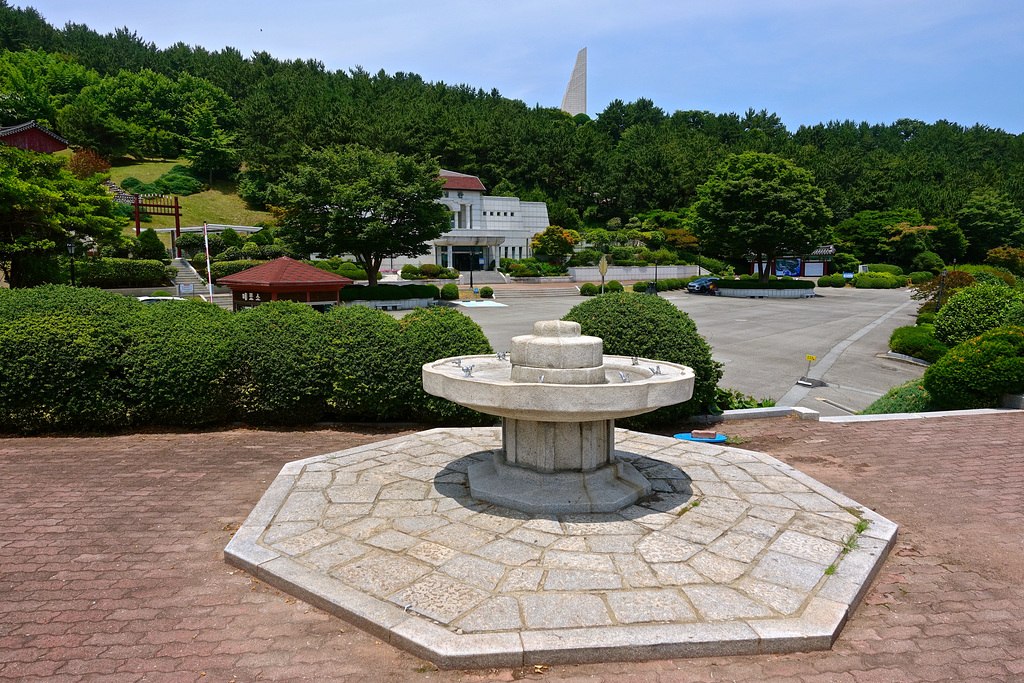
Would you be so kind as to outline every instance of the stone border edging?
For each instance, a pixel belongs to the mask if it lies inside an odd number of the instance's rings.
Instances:
[[[823,584],[797,619],[756,619],[678,624],[654,623],[585,628],[543,629],[459,635],[433,621],[347,586],[324,572],[316,572],[280,552],[258,544],[307,466],[343,454],[348,458],[411,438],[405,436],[287,463],[223,551],[227,564],[243,569],[265,583],[277,587],[443,669],[526,666],[548,664],[646,660],[685,657],[769,654],[829,649],[874,580],[895,543],[898,526],[886,518],[794,468],[760,452],[729,448],[784,472],[834,504],[858,511],[857,515],[871,523],[834,573],[825,575]]]

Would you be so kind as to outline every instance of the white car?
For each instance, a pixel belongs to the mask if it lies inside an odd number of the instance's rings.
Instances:
[[[140,296],[135,299],[144,304],[154,304],[169,301],[186,301],[186,298],[174,296]]]

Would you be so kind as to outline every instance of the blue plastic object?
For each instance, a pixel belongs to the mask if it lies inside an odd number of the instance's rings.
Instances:
[[[694,438],[688,433],[675,434],[675,438],[688,441],[711,443],[718,443],[725,442],[728,437],[723,434],[718,434],[713,438]]]

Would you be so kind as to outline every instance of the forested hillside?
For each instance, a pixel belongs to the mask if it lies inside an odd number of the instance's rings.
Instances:
[[[573,118],[554,108],[533,107],[474,86],[424,82],[416,74],[328,70],[317,61],[283,61],[263,52],[246,57],[230,47],[215,51],[180,43],[162,50],[127,28],[103,36],[83,25],[50,26],[35,10],[14,8],[0,1],[0,88],[3,92],[0,124],[38,119],[76,144],[108,156],[187,157],[212,173],[228,174],[242,168],[240,191],[255,206],[263,202],[265,186],[296,166],[306,149],[353,142],[387,151],[437,157],[442,167],[479,176],[492,192],[548,201],[552,222],[571,228],[594,227],[657,210],[678,211],[693,204],[696,189],[727,156],[747,151],[774,153],[813,173],[837,226],[861,211],[912,211],[930,225],[954,222],[967,206],[1024,210],[1024,136],[976,125],[899,119],[892,123],[834,121],[790,131],[774,113],[752,109],[743,114],[696,111],[665,112],[648,100],[610,102],[593,120],[583,114]]]

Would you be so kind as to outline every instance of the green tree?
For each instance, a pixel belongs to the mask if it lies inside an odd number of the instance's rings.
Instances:
[[[234,147],[235,136],[227,133],[218,125],[218,121],[212,107],[209,103],[204,102],[189,109],[186,115],[186,120],[188,127],[188,135],[185,145],[184,156],[189,160],[191,168],[197,173],[208,174],[209,182],[212,186],[214,174],[218,172],[234,172],[237,168],[236,151]]]
[[[914,209],[896,209],[888,211],[878,211],[870,210],[857,212],[854,216],[843,221],[835,228],[835,238],[841,242],[844,251],[852,253],[863,262],[887,262],[892,246],[889,241],[893,234],[888,228],[899,225],[912,226],[920,226],[925,224],[920,212]]]
[[[579,240],[579,235],[574,231],[553,225],[547,227],[543,232],[536,234],[531,242],[531,247],[535,253],[552,257],[559,262],[572,253],[576,244]]]
[[[81,180],[73,176],[64,166],[64,159],[0,146],[0,267],[11,287],[27,286],[26,270],[32,258],[49,257],[64,253],[66,243],[73,232],[77,241],[92,240],[100,244],[115,240],[125,221],[113,217],[113,202],[96,177]]]
[[[722,163],[709,180],[698,188],[696,201],[692,208],[692,224],[695,235],[704,244],[714,244],[721,256],[742,257],[750,252],[763,255],[768,263],[783,253],[807,253],[828,239],[830,233],[828,226],[832,214],[824,203],[824,191],[815,186],[810,173],[779,157],[760,153],[746,153],[732,156]],[[759,280],[767,283],[770,274],[758,258]]]
[[[1010,244],[1015,232],[1024,230],[1024,213],[1003,195],[991,190],[974,192],[957,216],[959,226],[969,243],[967,255],[971,262],[982,262],[990,249]]]
[[[448,209],[436,201],[443,195],[439,164],[433,158],[422,161],[394,153],[384,153],[355,145],[308,152],[307,161],[271,188],[272,203],[279,209],[281,224],[278,234],[303,256],[315,252],[328,256],[351,254],[368,275],[370,287],[375,285],[379,268],[384,259],[399,256],[416,256],[429,253],[428,243],[448,230],[450,215]]]
[[[141,232],[139,239],[139,252],[136,258],[145,259],[161,260],[167,257],[166,248],[153,228],[147,228]]]

